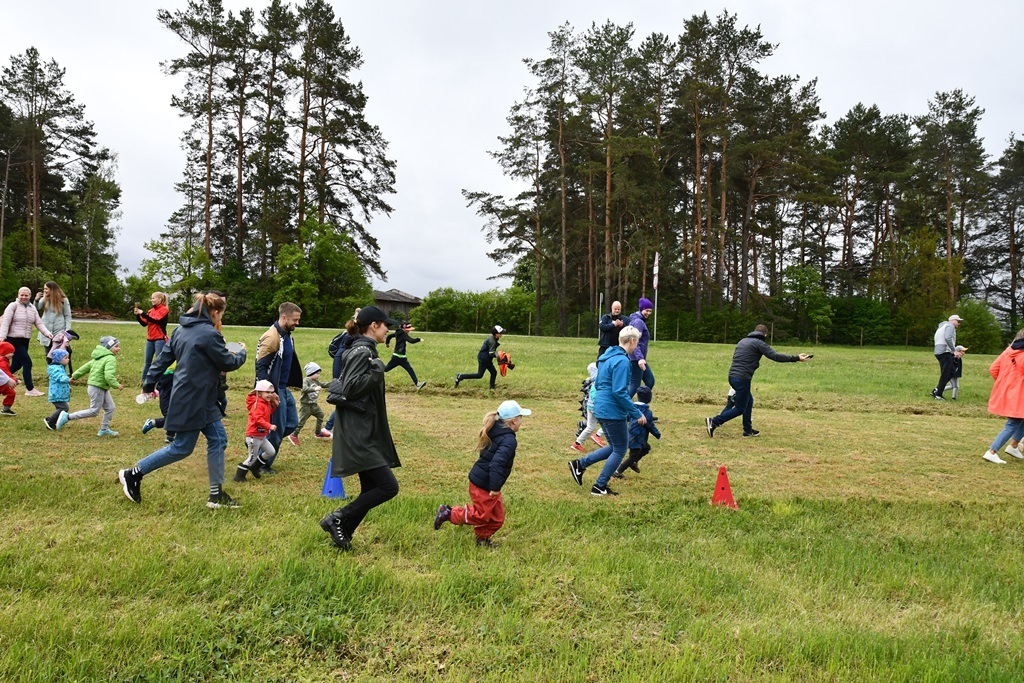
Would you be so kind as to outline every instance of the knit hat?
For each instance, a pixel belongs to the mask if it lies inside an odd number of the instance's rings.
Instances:
[[[594,361],[588,365],[587,369],[589,378],[593,380],[596,379],[597,374],[598,370],[597,365]]]
[[[55,349],[50,352],[50,357],[53,363],[58,364],[65,358],[69,355],[67,351],[63,349]]]
[[[321,366],[314,362],[310,362],[304,365],[304,376],[309,377],[322,371]]]
[[[637,388],[636,395],[637,400],[643,403],[650,403],[652,399],[652,392],[651,388],[645,385],[641,385],[641,386]]]
[[[638,310],[641,311],[648,309],[653,309],[654,307],[652,303],[649,299],[645,297],[640,297],[638,305]]]
[[[100,338],[99,343],[100,345],[109,350],[116,346],[120,343],[117,337],[110,336],[104,336]]]
[[[260,380],[256,382],[254,389],[255,391],[266,392],[274,392],[275,390],[273,384],[267,380]]]

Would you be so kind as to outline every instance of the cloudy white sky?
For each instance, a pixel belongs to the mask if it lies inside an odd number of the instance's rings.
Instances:
[[[633,23],[638,41],[655,31],[678,37],[687,17],[706,10],[713,17],[727,7],[744,25],[759,25],[766,39],[780,45],[763,70],[817,79],[823,108],[832,122],[859,102],[878,105],[884,113],[921,114],[934,93],[962,87],[985,111],[980,130],[989,153],[998,156],[1011,132],[1023,132],[1024,93],[1019,69],[1024,7],[1020,0],[978,0],[970,4],[946,0],[830,2],[819,0],[747,0],[701,5],[671,0],[521,0],[501,3],[442,0],[377,2],[334,0],[334,8],[366,60],[359,76],[369,97],[368,118],[382,129],[398,167],[397,195],[391,198],[394,213],[373,223],[388,281],[374,283],[377,288],[396,288],[421,296],[442,285],[477,291],[508,283],[488,280],[500,271],[487,257],[480,221],[463,203],[461,189],[511,191],[487,153],[505,131],[504,117],[528,81],[521,59],[545,55],[549,32],[568,20],[580,33],[595,22]],[[169,106],[177,82],[162,74],[159,63],[182,53],[184,47],[155,20],[156,8],[179,9],[186,0],[156,3],[134,0],[41,0],[35,3],[7,2],[0,11],[0,62],[33,46],[66,69],[65,83],[95,123],[99,143],[117,152],[124,204],[118,249],[121,264],[132,272],[144,256],[142,242],[157,236],[180,201],[172,189],[184,165],[178,142],[184,123]],[[225,0],[228,9],[263,8],[266,3]]]

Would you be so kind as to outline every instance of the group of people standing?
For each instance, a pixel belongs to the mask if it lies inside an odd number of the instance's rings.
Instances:
[[[30,397],[45,396],[43,392],[36,388],[32,372],[33,364],[30,348],[32,335],[35,330],[38,343],[44,348],[44,355],[49,355],[55,335],[71,330],[72,319],[70,302],[56,282],[50,281],[33,298],[31,289],[27,287],[20,288],[16,300],[7,305],[0,320],[0,343],[6,342],[14,348],[9,366],[8,381],[0,388],[0,392],[4,397],[0,415],[12,416],[16,415],[13,409],[16,393],[9,381],[19,384],[13,374],[21,371],[25,388],[24,395]]]

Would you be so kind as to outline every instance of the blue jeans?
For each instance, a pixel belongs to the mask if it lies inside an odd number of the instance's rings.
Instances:
[[[632,374],[628,390],[630,398],[634,396],[641,383],[652,389],[655,385],[655,377],[648,362],[646,369],[640,370],[639,361],[630,360]]]
[[[754,402],[751,391],[751,380],[733,377],[729,377],[729,384],[735,391],[733,407],[724,409],[720,414],[712,419],[713,424],[717,427],[741,415],[743,419],[743,429],[746,434],[752,431],[752,411]]]
[[[140,460],[137,464],[141,474],[145,475],[163,467],[188,457],[194,450],[200,433],[204,434],[207,440],[207,459],[209,482],[211,486],[223,484],[224,478],[225,451],[228,441],[228,437],[221,421],[217,420],[198,430],[176,432],[173,442]]]
[[[1008,418],[1003,429],[997,436],[990,446],[992,451],[997,452],[1011,439],[1019,441],[1024,437],[1024,418]]]
[[[324,428],[328,431],[333,431],[334,427],[336,414],[336,409],[331,414],[326,423]]]
[[[578,465],[584,470],[594,463],[604,460],[605,464],[596,482],[597,487],[605,488],[628,450],[628,420],[598,418],[604,432],[608,445],[598,449],[577,460]]]
[[[158,340],[146,340],[144,367],[142,373],[142,378],[143,384],[145,384],[149,369],[152,363],[153,359],[159,356],[165,344],[165,340],[162,339]]]

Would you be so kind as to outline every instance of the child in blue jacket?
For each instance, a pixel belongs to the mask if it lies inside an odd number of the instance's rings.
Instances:
[[[69,352],[64,349],[53,349],[49,355],[47,369],[49,381],[48,400],[55,408],[54,412],[49,416],[44,418],[44,422],[48,430],[56,430],[57,421],[62,413],[67,413],[70,408],[69,404],[71,393],[70,385],[71,379],[67,371],[70,360]]]
[[[517,447],[516,433],[522,424],[522,418],[531,414],[531,410],[523,408],[516,402],[510,400],[502,403],[497,410],[486,414],[478,441],[479,457],[469,473],[469,490],[472,504],[453,507],[443,504],[439,507],[434,519],[434,529],[438,531],[445,521],[458,525],[468,524],[474,526],[477,545],[492,546],[491,536],[502,527],[505,517],[501,489],[511,472]]]
[[[661,434],[656,425],[657,418],[653,415],[649,405],[652,398],[652,392],[650,388],[642,385],[637,389],[635,405],[646,419],[646,424],[641,424],[635,419],[629,421],[629,457],[622,462],[613,476],[620,478],[625,478],[624,471],[629,468],[638,473],[640,472],[638,465],[639,461],[650,452],[651,448],[648,442],[651,435],[660,440]]]

